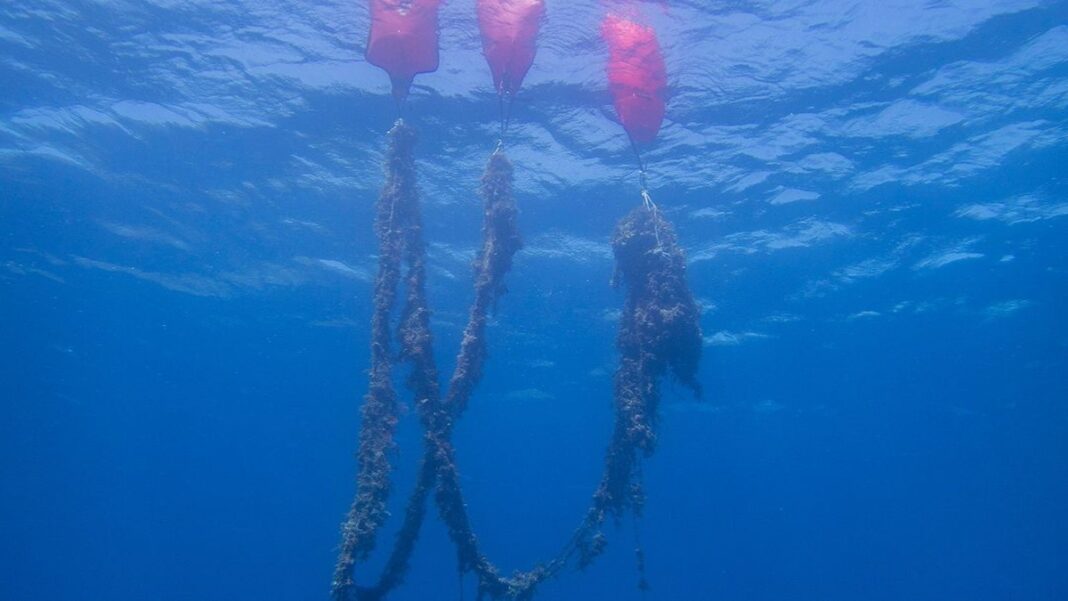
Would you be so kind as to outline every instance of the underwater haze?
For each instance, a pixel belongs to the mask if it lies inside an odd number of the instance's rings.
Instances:
[[[605,554],[583,571],[568,570],[538,587],[537,600],[882,601],[1064,601],[1068,594],[1068,2],[1035,0],[547,1],[536,58],[516,98],[505,148],[514,166],[521,248],[488,326],[486,371],[452,437],[468,512],[482,549],[507,574],[557,553],[579,523],[599,480],[612,430],[616,332],[625,292],[613,286],[612,234],[617,221],[641,203],[637,164],[608,92],[601,19],[621,10],[655,27],[667,66],[667,116],[657,139],[644,149],[650,194],[677,232],[703,333],[699,400],[681,382],[664,381],[655,452],[642,465],[646,501],[640,519],[607,523]],[[361,402],[368,388],[373,287],[379,251],[372,227],[390,129],[398,114],[387,75],[363,59],[371,16],[363,0],[4,0],[0,19],[0,600],[211,601],[326,600],[354,483]],[[440,69],[417,77],[402,113],[418,136],[415,153],[428,258],[428,295],[438,363],[449,374],[471,302],[472,263],[481,240],[480,176],[498,138],[498,102],[480,40],[474,0],[450,0],[440,7]],[[430,507],[404,582],[389,600],[475,599],[474,577],[458,577],[457,552],[435,508]],[[401,370],[396,385],[403,402],[388,520],[376,551],[356,575],[370,580],[383,565],[417,472],[422,434]],[[640,591],[635,547],[641,543],[649,591]]]

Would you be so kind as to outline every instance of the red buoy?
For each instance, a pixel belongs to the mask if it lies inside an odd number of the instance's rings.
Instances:
[[[387,71],[391,79],[393,95],[399,101],[406,98],[415,75],[435,71],[438,67],[438,10],[441,0],[370,0],[371,16],[371,27],[365,56],[370,63]]]
[[[478,0],[477,11],[484,53],[491,69],[495,88],[499,94],[515,96],[532,64],[536,51],[536,38],[545,9],[543,0]]]
[[[632,140],[637,143],[646,143],[654,140],[661,126],[665,111],[664,91],[666,87],[666,68],[654,29],[615,15],[606,15],[602,25],[602,35],[608,44],[609,58],[607,69],[610,91],[613,97],[615,109],[623,126]]]

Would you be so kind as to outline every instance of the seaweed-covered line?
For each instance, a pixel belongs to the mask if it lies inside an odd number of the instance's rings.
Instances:
[[[342,542],[333,582],[334,599],[381,599],[402,581],[423,520],[428,492],[434,487],[442,462],[451,462],[452,452],[445,449],[451,431],[452,413],[460,414],[481,375],[486,354],[484,336],[488,312],[504,290],[502,282],[521,243],[516,226],[516,208],[511,192],[512,166],[504,155],[496,152],[490,159],[480,192],[484,202],[485,221],[482,247],[475,264],[475,295],[445,405],[440,402],[425,293],[426,284],[425,253],[412,154],[415,132],[400,119],[390,131],[386,182],[377,204],[376,232],[380,248],[380,273],[375,286],[375,312],[372,317],[372,361],[370,391],[364,401],[358,459],[357,494],[342,530]],[[365,558],[375,544],[374,534],[384,521],[390,469],[387,453],[392,450],[396,416],[396,401],[389,384],[391,369],[388,320],[394,306],[402,256],[409,268],[405,280],[407,292],[399,330],[400,356],[413,366],[408,380],[425,432],[425,450],[416,484],[408,500],[405,517],[384,570],[374,586],[357,586],[352,574],[357,563]],[[389,392],[389,403],[382,402],[382,383]]]
[[[639,516],[642,506],[640,459],[653,453],[660,380],[669,372],[700,395],[695,373],[701,350],[697,308],[685,281],[685,261],[670,224],[648,203],[634,210],[618,224],[613,240],[618,278],[628,293],[617,340],[621,360],[615,376],[615,425],[606,455],[603,475],[583,520],[557,555],[533,568],[505,577],[481,551],[466,511],[451,439],[453,422],[461,416],[481,376],[486,354],[485,332],[487,316],[504,290],[503,281],[521,244],[516,224],[512,166],[499,147],[489,159],[480,190],[484,205],[483,244],[475,262],[474,297],[446,395],[442,400],[434,358],[426,295],[425,249],[410,147],[415,135],[401,121],[392,129],[386,183],[378,202],[376,229],[381,250],[372,327],[372,362],[370,391],[365,398],[358,460],[357,493],[343,530],[342,547],[335,573],[333,593],[337,601],[382,599],[403,580],[432,488],[440,515],[457,550],[460,573],[476,573],[479,597],[531,600],[538,584],[562,571],[573,559],[580,569],[590,564],[607,543],[601,527],[609,515],[619,519],[628,508]],[[383,380],[388,388],[390,371],[388,319],[395,302],[402,258],[407,267],[405,304],[399,321],[400,357],[412,366],[408,381],[424,430],[424,455],[397,540],[376,585],[363,587],[354,584],[353,569],[374,547],[374,535],[384,519],[389,485],[389,460],[396,420],[396,399],[391,389],[381,394]],[[638,548],[639,571],[644,571],[644,556]]]
[[[356,563],[367,558],[375,546],[376,534],[388,515],[387,504],[390,486],[390,454],[394,447],[394,433],[397,421],[397,398],[391,382],[393,363],[391,349],[390,316],[396,301],[396,290],[401,274],[402,245],[397,222],[415,195],[415,169],[412,151],[415,139],[413,131],[399,119],[389,133],[390,144],[386,156],[386,181],[376,205],[374,228],[379,244],[379,266],[374,285],[371,325],[371,347],[368,391],[361,408],[361,427],[357,452],[358,470],[355,496],[342,529],[341,547],[334,575],[333,590],[335,598],[345,597],[354,584],[352,574]]]

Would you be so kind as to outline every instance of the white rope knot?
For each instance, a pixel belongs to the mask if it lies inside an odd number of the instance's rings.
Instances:
[[[653,220],[654,234],[656,241],[656,250],[661,252],[662,248],[659,232],[659,222],[657,214],[658,208],[652,199],[644,184],[640,192],[642,198],[644,207],[653,214]]]

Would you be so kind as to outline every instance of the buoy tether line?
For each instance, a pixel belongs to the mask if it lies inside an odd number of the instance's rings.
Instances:
[[[356,492],[344,524],[332,589],[335,601],[380,601],[403,582],[429,504],[433,502],[455,548],[462,596],[464,574],[476,576],[477,598],[532,600],[539,584],[572,565],[583,569],[604,551],[607,539],[603,531],[605,522],[640,516],[644,505],[641,465],[655,450],[661,382],[669,375],[700,396],[696,374],[702,346],[697,307],[686,281],[684,257],[670,224],[656,211],[642,178],[643,203],[618,221],[612,239],[618,281],[626,291],[616,341],[620,359],[613,378],[614,426],[605,454],[602,474],[579,525],[555,555],[527,570],[506,575],[483,553],[464,499],[452,434],[482,376],[488,351],[486,332],[490,314],[505,290],[503,282],[521,245],[513,187],[513,167],[503,151],[503,134],[487,163],[478,193],[483,203],[482,243],[474,264],[473,297],[451,376],[443,387],[435,360],[427,294],[427,258],[414,158],[415,130],[400,118],[390,130],[385,165],[385,181],[375,207],[375,230],[379,246],[379,265],[374,283],[368,392],[363,398],[357,456]],[[393,75],[394,95],[406,92],[413,74],[437,68],[437,0],[408,0],[402,7],[392,0],[371,0],[372,26],[367,58]],[[394,388],[394,372],[400,364],[408,365],[407,385],[423,431],[423,456],[394,543],[376,582],[358,584],[356,570],[367,563],[386,518],[400,399]],[[484,46],[500,94],[502,80],[513,97],[533,58],[534,39],[544,8],[541,0],[478,0]],[[610,46],[622,39],[659,52],[651,29],[633,24],[618,31],[608,29],[628,23],[609,16],[603,32]],[[501,51],[510,57],[516,48],[529,50],[527,63],[499,62]],[[640,588],[648,588],[640,536],[636,540]],[[634,121],[621,111],[621,120],[630,133]],[[500,133],[507,131],[507,114]]]

